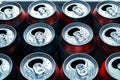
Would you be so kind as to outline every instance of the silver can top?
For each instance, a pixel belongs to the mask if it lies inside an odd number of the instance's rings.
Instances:
[[[90,42],[93,38],[93,32],[91,28],[87,25],[83,23],[75,22],[74,23],[68,24],[62,31],[62,36],[64,40],[68,43],[72,45],[84,45]]]
[[[17,34],[16,30],[11,26],[10,25],[2,24],[0,26],[0,48],[2,48],[8,46],[15,41]]]
[[[2,2],[4,3],[0,4],[0,20],[11,20],[19,16],[21,12],[22,8],[21,8],[20,4],[13,2]]]
[[[6,78],[11,72],[13,67],[13,65],[12,61],[7,55],[0,53],[0,80],[2,80]]]
[[[109,19],[113,19],[118,18],[120,17],[120,3],[113,1],[104,1],[100,3],[96,6],[96,10],[98,13],[99,14],[104,17]]]
[[[71,56],[67,57],[63,64],[63,69],[64,73],[68,79],[73,80],[91,80],[95,78],[98,72],[98,65],[95,59],[92,57],[84,53],[85,54],[79,53],[81,54],[72,54]]]
[[[28,11],[29,15],[35,18],[39,19],[43,19],[48,18],[53,15],[56,11],[56,5],[54,3],[47,1],[38,1],[31,3],[28,8]]]
[[[120,24],[116,23],[109,23],[111,24],[107,24],[102,27],[99,32],[99,35],[102,41],[107,44],[111,46],[120,46]]]
[[[31,54],[30,54],[23,59],[20,65],[20,70],[22,74],[26,79],[31,80],[45,80],[52,76],[55,70],[55,65],[56,67],[55,62],[52,57],[45,53],[41,52],[36,52]]]
[[[105,66],[107,71],[109,75],[117,80],[120,80],[120,75],[119,77],[120,73],[120,52],[116,52],[118,53],[115,53],[111,55],[107,58]]]
[[[24,39],[29,45],[36,46],[41,47],[39,46],[44,46],[50,43],[51,41],[52,43],[52,39],[53,40],[55,36],[55,32],[53,28],[51,28],[53,27],[49,25],[44,23],[37,23],[30,25],[24,32]]]
[[[86,16],[90,13],[91,9],[88,3],[81,1],[68,1],[70,2],[66,2],[62,7],[62,10],[64,14],[71,18],[77,18],[75,19],[79,18],[82,18]]]

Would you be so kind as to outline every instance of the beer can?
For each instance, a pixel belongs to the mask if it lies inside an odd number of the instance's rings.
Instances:
[[[120,51],[120,37],[119,39],[120,32],[119,34],[120,30],[120,24],[116,23],[109,23],[111,24],[107,24],[102,27],[99,32],[99,36],[96,37],[97,47],[98,45],[99,49],[101,49],[105,54],[109,55],[113,53],[118,52]]]
[[[53,57],[55,57],[55,54],[58,46],[57,42],[57,38],[56,38],[54,29],[49,25],[45,23],[36,23],[31,25],[24,31],[23,38],[24,36],[23,49],[24,53],[26,54],[34,52],[44,52],[49,54]]]
[[[93,22],[92,21],[91,9],[90,5],[86,2],[80,1],[76,0],[78,1],[74,0],[76,1],[70,1],[63,4],[62,8],[62,12],[60,13],[60,17],[61,27],[63,27],[70,23],[75,22],[81,22],[85,23],[89,25],[92,25]]]
[[[93,14],[94,18],[95,26],[95,30],[97,30],[96,33],[99,33],[100,28],[104,25],[110,23],[120,23],[120,3],[113,1],[105,1],[98,3],[92,14]]]
[[[16,50],[17,46],[17,32],[16,31],[12,26],[4,24],[1,24],[0,27],[0,53],[4,53],[10,56],[13,56],[13,54]]]
[[[15,74],[12,73],[13,69],[13,62],[12,61],[7,55],[0,53],[0,80],[8,80],[13,77],[11,76]]]
[[[60,77],[61,79],[59,80],[92,80],[97,76],[99,68],[98,69],[98,65],[95,59],[87,54],[83,53],[79,53],[81,54],[73,54],[66,58],[66,59],[63,64],[62,68],[60,70]],[[98,78],[97,80],[99,80]]]
[[[59,13],[57,9],[55,4],[53,2],[45,1],[37,1],[32,3],[31,3],[28,8],[28,10],[26,14],[26,17],[28,24],[39,23],[39,22],[44,23],[46,23],[52,26],[53,26],[53,27],[57,34],[59,32],[60,33],[58,29],[59,29],[58,25],[59,19]]]
[[[24,78],[22,79],[20,80],[24,80],[25,77],[25,79],[30,80],[58,80],[59,73],[59,69],[53,58],[49,55],[45,53],[41,52],[34,52],[34,53],[27,55],[22,61],[20,65],[20,71],[22,75]]]
[[[101,70],[102,71],[100,71],[102,76],[102,80],[119,80],[120,78],[119,74],[120,76],[120,52],[116,52],[116,53],[110,55],[102,65]]]
[[[24,27],[24,25],[20,26],[19,26],[25,19],[25,13],[20,4],[15,2],[2,2],[4,3],[0,4],[0,24],[7,24],[13,26],[15,29],[19,30]]]

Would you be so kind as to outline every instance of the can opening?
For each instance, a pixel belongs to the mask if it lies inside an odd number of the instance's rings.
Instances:
[[[108,7],[113,7],[110,5],[106,5],[102,7],[102,10],[106,11]]]
[[[4,7],[0,10],[3,12],[7,9],[12,9],[14,7],[10,6],[5,6],[7,7]]]
[[[36,32],[40,32],[44,33],[46,31],[44,29],[40,28],[38,29],[36,29],[32,31],[32,33],[34,36]]]
[[[0,30],[0,34],[6,34],[8,33],[4,30]]]
[[[71,66],[72,68],[76,68],[77,65],[81,63],[81,64],[85,64],[85,61],[83,60],[77,60],[73,62],[72,61]]]
[[[34,67],[32,66],[36,63],[40,63],[43,64],[43,60],[41,59],[34,59],[36,60],[31,60],[33,61],[29,62],[28,66],[32,68]]]
[[[117,60],[113,61],[112,65],[115,69],[119,69],[120,71],[120,59],[115,59]]]
[[[105,32],[105,34],[107,37],[111,37],[111,33],[113,32],[117,32],[116,31],[115,29],[109,29],[109,30]]]
[[[37,11],[38,11],[39,8],[44,7],[46,6],[44,5],[39,5],[35,7],[34,10]]]
[[[68,7],[68,11],[73,11],[73,7],[78,6],[76,5],[71,5]]]
[[[73,33],[77,31],[81,31],[77,28],[75,28],[71,29],[68,33],[68,35],[73,36],[75,35]]]
[[[0,64],[1,66],[2,62],[0,59]]]

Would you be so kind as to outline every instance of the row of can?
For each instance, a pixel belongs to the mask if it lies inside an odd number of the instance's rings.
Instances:
[[[48,23],[46,24],[52,25],[56,32],[56,33],[60,34],[60,32],[64,26],[72,22],[82,22],[87,24],[93,28],[94,28],[95,33],[97,33],[99,31],[100,27],[106,24],[111,23],[119,23],[120,21],[119,16],[120,18],[120,4],[118,2],[110,1],[104,1],[97,4],[96,8],[92,11],[90,6],[87,2],[79,1],[70,1],[65,3],[62,7],[62,10],[59,14],[59,11],[57,9],[55,4],[51,2],[45,1],[39,1],[31,3],[28,7],[28,9],[26,13],[25,12],[22,8],[20,4],[12,2],[4,2],[1,4],[0,5],[0,24],[8,24],[13,26],[21,33],[24,28],[26,28],[24,23],[25,17],[28,24],[31,24],[41,22]],[[59,22],[60,20],[60,24]],[[21,24],[22,23],[24,24]]]
[[[51,56],[45,53],[41,52],[35,52],[26,56],[21,62],[20,66],[20,70],[18,69],[15,69],[15,66],[12,61],[8,56],[4,54],[0,54],[0,74],[1,72],[0,78],[1,80],[6,79],[14,79],[15,76],[15,80],[50,80],[70,80],[119,80],[120,78],[119,74],[120,72],[120,52],[116,53],[113,54],[108,57],[102,65],[102,66],[100,69],[95,59],[89,55],[84,53],[74,54],[71,55],[66,58],[61,68],[60,69],[54,60]],[[17,77],[13,74],[16,74],[15,71],[16,70],[18,71],[18,77]]]

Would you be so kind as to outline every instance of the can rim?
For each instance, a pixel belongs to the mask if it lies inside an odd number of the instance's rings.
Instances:
[[[62,7],[62,10],[64,14],[68,17],[75,19],[83,18],[90,14],[91,10],[91,8],[89,4],[87,2],[83,1],[75,1],[77,0],[73,1],[65,2]],[[71,17],[64,13],[66,12],[64,10],[66,6],[67,5],[72,3],[80,3],[84,4],[88,7],[87,10],[88,8],[88,13],[84,16],[78,18],[72,17]]]
[[[49,55],[47,53],[41,52],[35,52],[33,53],[32,53],[23,58],[23,59],[20,64],[20,71],[23,76],[27,79],[28,79],[28,77],[24,75],[24,72],[22,68],[24,64],[22,63],[24,63],[31,58],[35,57],[39,57],[39,56],[47,58],[52,62],[50,63],[53,63],[52,67],[54,67],[52,69],[54,70],[50,73],[52,73],[48,78],[52,76],[54,74],[55,70],[55,65],[56,67],[54,59]],[[27,60],[26,61],[26,59],[27,59]]]
[[[28,6],[27,11],[30,16],[36,19],[46,19],[54,15],[57,9],[55,4],[53,2],[47,1],[37,1],[33,2]],[[39,4],[40,3],[50,3],[48,4],[52,5],[54,11],[53,14],[49,15],[48,17],[42,18],[37,18],[31,15],[31,11],[30,11],[33,5]]]
[[[75,22],[71,23],[65,26],[62,31],[62,37],[65,41],[66,42],[71,45],[77,46],[81,46],[87,44],[91,41],[93,40],[93,35],[94,37],[93,30],[92,31],[91,27],[84,23],[80,22]],[[89,40],[85,43],[84,44],[80,44],[76,45],[71,43],[67,41],[66,40],[64,34],[66,31],[66,30],[70,28],[71,27],[69,26],[74,27],[70,25],[75,25],[77,26],[81,25],[79,26],[83,25],[85,29],[86,28],[87,28],[91,34],[90,36],[91,36]],[[77,24],[78,25],[76,25],[76,24]]]
[[[111,75],[109,69],[108,71],[108,66],[107,66],[110,60],[113,58],[120,56],[120,52],[117,52],[112,54],[106,59],[105,63],[105,67],[107,72],[110,76],[114,78],[112,74]]]
[[[112,45],[107,43],[103,40],[102,35],[101,33],[106,29],[110,27],[112,25],[119,25],[120,27],[120,24],[118,23],[107,23],[109,24],[105,24],[104,27],[103,25],[99,31],[99,35],[101,40],[106,44],[110,46],[114,46],[112,47],[117,46],[115,47],[119,46],[120,46],[120,45]]]
[[[5,20],[1,19],[1,20],[6,21],[12,20],[16,18],[21,14],[22,8],[22,7],[19,3],[15,2],[3,2],[3,4],[0,4],[0,7],[6,5],[11,4],[9,5],[14,5],[18,7],[20,12],[18,13],[20,14],[15,17],[11,19],[7,20]]]
[[[17,32],[13,26],[5,24],[0,24],[0,28],[4,28],[8,29],[12,31],[14,35],[14,40],[13,38],[12,43],[11,41],[8,45],[1,47],[0,48],[4,48],[11,45],[16,39],[17,37]]]
[[[67,57],[64,62],[63,65],[63,71],[66,77],[68,78],[68,77],[65,71],[65,67],[68,62],[76,57],[77,58],[81,58],[79,57],[83,58],[81,57],[86,58],[93,62],[94,65],[95,63],[96,71],[96,72],[93,77],[92,76],[90,80],[94,79],[97,75],[98,73],[98,64],[96,60],[91,56],[85,53],[76,53],[78,54],[73,54]]]
[[[27,27],[24,32],[23,35],[23,37],[26,43],[32,46],[39,47],[45,46],[49,44],[54,40],[55,36],[55,32],[53,28],[51,28],[53,27],[48,24],[44,23],[36,23],[34,24],[33,24]],[[52,37],[50,41],[46,44],[42,45],[38,45],[38,46],[30,44],[27,40],[26,37],[27,32],[28,34],[28,30],[29,32],[32,28],[39,27],[39,25],[42,27],[46,27],[47,28],[51,31],[52,35]]]
[[[6,55],[2,53],[0,53],[0,58],[4,58],[8,61],[10,65],[10,69],[8,74],[5,78],[4,76],[4,80],[7,76],[9,76],[13,68],[13,63],[11,59],[11,58]]]
[[[120,6],[120,3],[113,1],[104,1],[100,2],[97,4],[95,9],[99,15],[105,18],[110,19],[116,19],[120,17],[120,16],[115,18],[111,18],[102,16],[99,12],[98,9],[102,4],[106,3],[110,3],[119,4]]]

